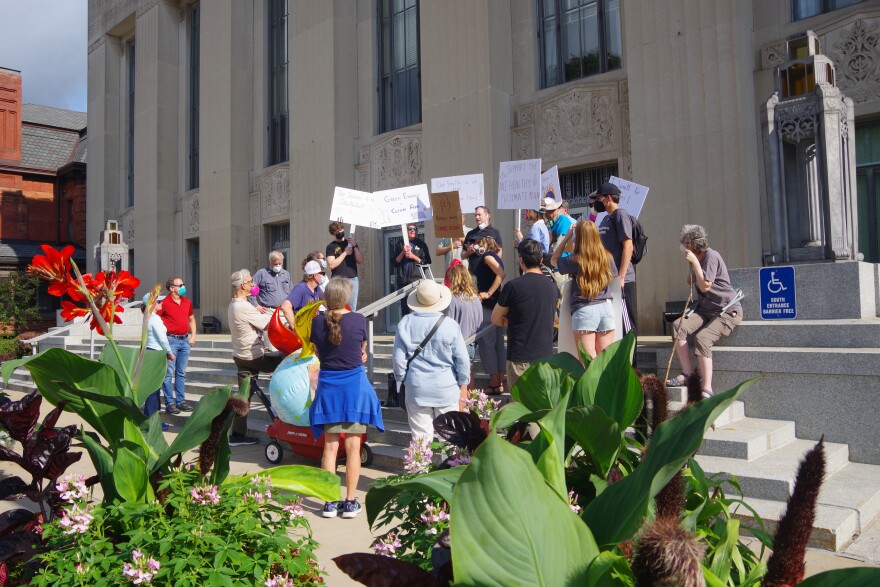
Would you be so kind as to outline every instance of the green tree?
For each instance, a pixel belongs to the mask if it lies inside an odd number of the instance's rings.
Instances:
[[[21,271],[12,271],[7,279],[0,281],[0,322],[3,326],[3,334],[16,334],[18,330],[29,322],[40,318],[41,314],[37,301],[37,296],[39,280],[37,276]]]

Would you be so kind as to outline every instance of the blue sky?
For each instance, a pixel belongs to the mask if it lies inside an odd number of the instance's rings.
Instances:
[[[81,111],[85,111],[87,104],[87,18],[88,0],[0,0],[0,14],[4,15],[0,35],[0,67],[15,69],[21,71],[23,82],[23,102]]]

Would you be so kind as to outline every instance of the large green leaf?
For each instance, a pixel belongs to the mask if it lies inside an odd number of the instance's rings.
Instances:
[[[185,452],[199,445],[207,439],[209,435],[213,419],[221,413],[225,408],[230,396],[231,386],[225,386],[210,391],[200,399],[181,431],[174,440],[169,448],[161,455],[152,469],[153,473],[165,465],[174,455]]]
[[[154,412],[151,416],[141,423],[139,427],[146,442],[151,448],[148,464],[151,470],[158,459],[159,455],[164,454],[168,447],[162,428],[162,424],[160,412]]]
[[[602,409],[595,405],[588,405],[569,409],[566,414],[566,434],[573,438],[590,457],[602,478],[606,477],[615,460],[622,443],[622,432],[617,422],[608,417]]]
[[[533,411],[544,409],[552,409],[572,388],[574,380],[565,369],[553,365],[545,361],[539,361],[531,365],[521,377],[512,391],[511,396]]]
[[[536,441],[531,443],[527,450],[531,453],[539,470],[543,475],[548,485],[565,501],[568,497],[568,491],[565,476],[565,459],[566,401],[561,401],[544,417],[538,421],[541,431]],[[541,450],[537,455],[534,450]]]
[[[542,359],[539,361],[562,368],[570,374],[575,381],[582,376],[585,371],[584,367],[576,357],[567,352],[560,352],[548,358]]]
[[[724,532],[719,542],[716,546],[712,554],[712,561],[710,569],[714,575],[718,577],[722,582],[726,584],[730,576],[731,568],[735,552],[738,552],[739,530],[739,520],[735,519],[728,519],[724,525]]]
[[[512,424],[527,416],[533,412],[522,403],[517,401],[513,401],[508,403],[490,416],[490,430],[496,430],[499,428],[507,428]]]
[[[799,583],[797,587],[862,587],[872,585],[880,585],[880,568],[872,567],[858,567],[827,571],[810,577]]]
[[[367,515],[367,520],[371,528],[381,512],[394,497],[403,491],[418,491],[428,494],[435,495],[451,504],[454,489],[466,466],[459,466],[450,469],[433,471],[429,473],[406,479],[395,480],[388,482],[384,481],[370,489],[366,496],[365,503]]]
[[[110,503],[120,497],[116,489],[113,477],[113,457],[106,447],[101,444],[98,440],[94,439],[90,433],[85,432],[81,432],[80,439],[88,452],[91,458],[103,490],[105,503]]]
[[[450,515],[451,546],[456,585],[552,586],[583,585],[586,580],[588,566],[598,554],[598,549],[589,529],[570,509],[566,499],[560,498],[546,483],[527,454],[496,435],[490,435],[478,449],[454,490]]]
[[[632,473],[619,482],[609,486],[584,509],[584,518],[601,546],[615,545],[629,538],[638,530],[647,514],[652,499],[683,466],[700,447],[705,431],[718,416],[757,379],[751,379],[729,390],[706,399],[683,411],[657,428],[645,457]]]
[[[575,382],[574,391],[570,399],[570,406],[575,407],[592,404],[600,406],[610,418],[618,422],[623,431],[632,424],[642,411],[644,399],[640,382],[631,365],[631,359],[634,346],[634,338],[631,333],[621,340],[614,342],[605,349],[593,360],[583,376]]]
[[[635,583],[634,577],[628,561],[621,555],[608,551],[603,551],[592,562],[588,568],[587,587],[633,587]]]
[[[256,476],[265,477],[271,475],[271,482],[274,487],[301,495],[313,497],[325,501],[337,501],[341,499],[339,478],[337,475],[316,467],[301,465],[284,465],[256,472]]]
[[[78,399],[94,403],[102,404],[119,411],[121,414],[106,413],[102,417],[106,420],[125,417],[128,421],[132,421],[135,425],[139,425],[145,421],[146,417],[136,403],[130,397],[103,394],[94,390],[86,388],[79,388],[64,382],[59,382],[59,396],[63,399],[70,401]],[[111,443],[116,438],[107,438]]]
[[[149,483],[146,462],[127,446],[121,446],[117,449],[113,472],[113,477],[116,489],[123,501],[135,503],[142,503],[152,499],[152,489]]]
[[[50,403],[57,406],[65,398],[69,402],[65,409],[76,413],[105,438],[112,439],[121,437],[122,425],[121,419],[115,415],[107,416],[117,409],[106,404],[96,403],[84,398],[71,396],[61,384],[66,384],[70,388],[89,390],[108,397],[121,396],[123,385],[114,369],[99,362],[90,360],[63,349],[53,348],[40,353],[17,360],[4,362],[1,369],[5,383],[18,366],[26,367],[40,392]]]
[[[142,365],[138,377],[134,380],[134,374],[141,349],[116,345],[116,351],[112,350],[114,345],[108,344],[103,347],[98,360],[108,365],[117,372],[124,387],[126,396],[135,400],[138,405],[142,405],[150,394],[156,391],[162,384],[165,376],[167,360],[164,352],[146,349]],[[133,390],[128,390],[127,382],[128,378],[132,378]]]

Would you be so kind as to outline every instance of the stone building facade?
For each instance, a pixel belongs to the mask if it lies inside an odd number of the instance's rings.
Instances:
[[[132,263],[145,288],[174,274],[184,277],[202,314],[223,315],[229,297],[228,274],[241,267],[260,268],[270,248],[284,248],[294,275],[307,252],[325,247],[331,196],[336,185],[371,191],[428,182],[432,177],[484,173],[488,206],[495,202],[499,161],[541,157],[544,169],[558,164],[564,191],[576,207],[594,187],[611,173],[651,187],[640,219],[650,239],[648,254],[638,268],[641,331],[658,333],[664,302],[686,297],[685,266],[678,253],[678,233],[683,223],[703,224],[730,267],[761,266],[769,236],[759,107],[773,94],[773,73],[789,36],[811,29],[836,65],[840,90],[853,99],[864,190],[863,222],[875,235],[877,189],[872,176],[880,158],[880,128],[872,120],[880,114],[880,2],[841,0],[775,2],[726,0],[656,2],[652,0],[324,0],[89,0],[89,244],[94,245],[106,218],[118,219],[133,252]],[[361,270],[361,304],[378,298],[391,288],[389,260],[395,233],[357,229],[366,261]],[[492,223],[511,241],[515,214],[495,211]],[[508,267],[516,267],[511,245],[503,251]],[[430,222],[423,228],[430,246],[436,242]]]

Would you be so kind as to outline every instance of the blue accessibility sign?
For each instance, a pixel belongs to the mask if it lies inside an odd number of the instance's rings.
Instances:
[[[795,278],[795,268],[790,266],[765,267],[759,270],[760,305],[761,319],[768,320],[796,319],[797,314]]]

